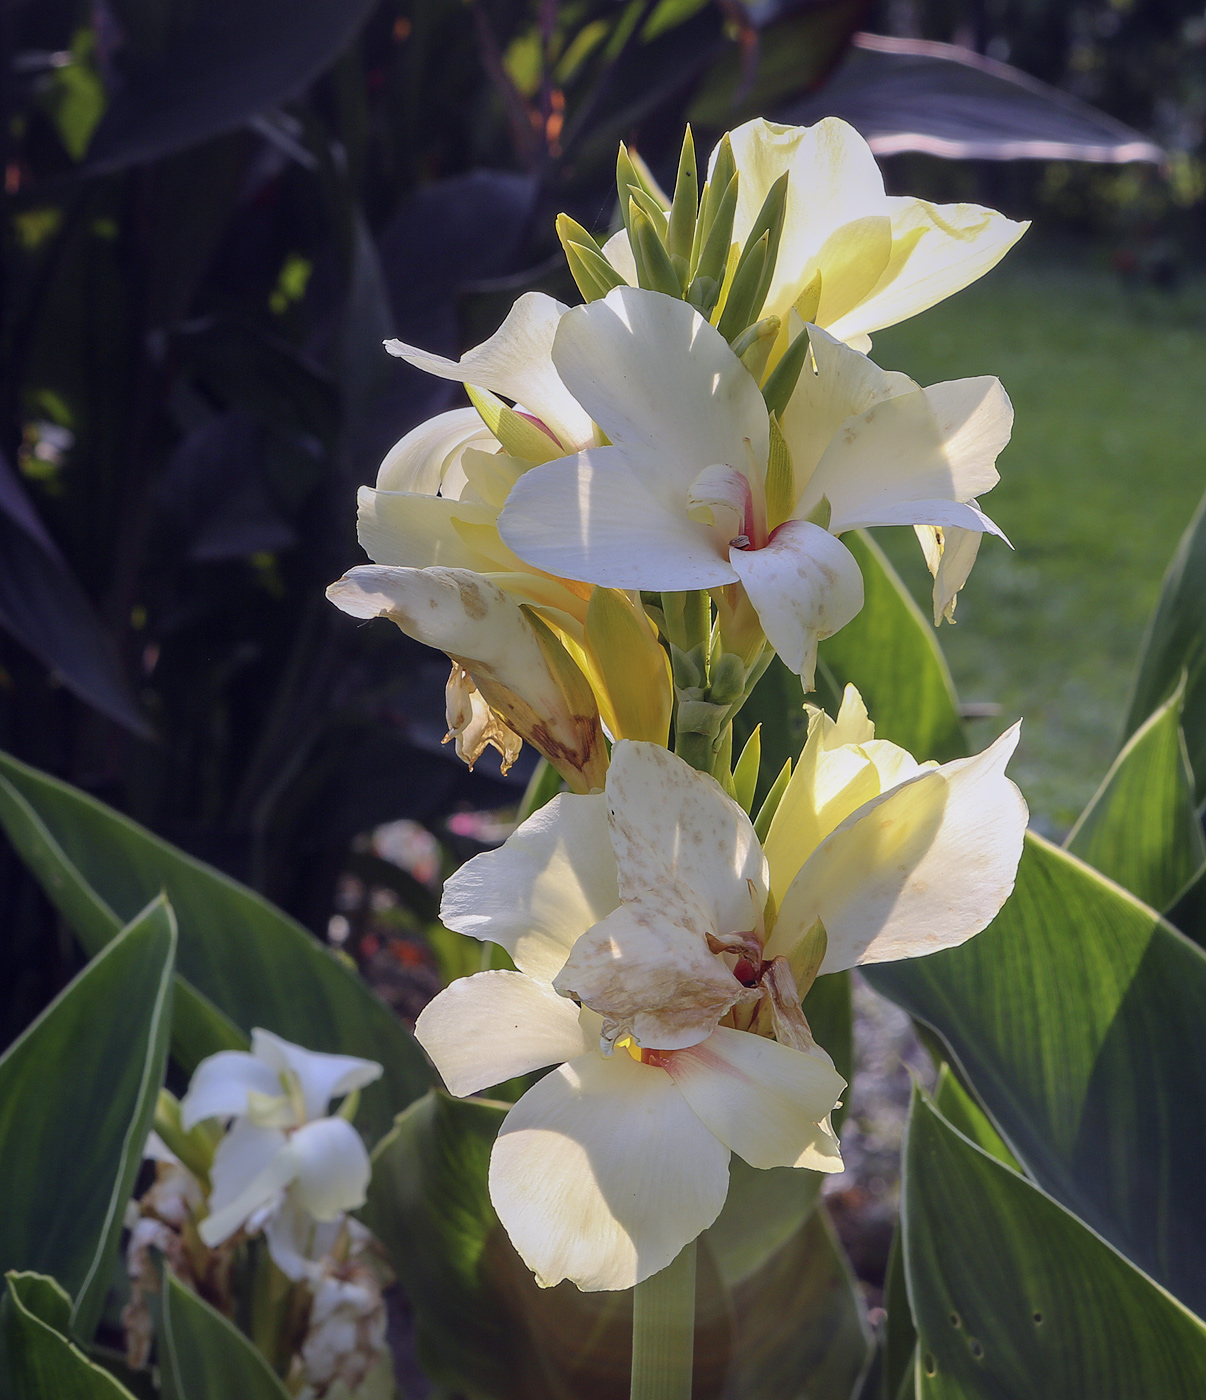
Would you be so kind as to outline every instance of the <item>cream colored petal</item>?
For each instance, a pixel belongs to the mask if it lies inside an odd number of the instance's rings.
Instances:
[[[180,1104],[181,1124],[186,1131],[207,1118],[225,1119],[245,1114],[247,1110],[249,1093],[267,1096],[283,1095],[284,1089],[278,1073],[249,1052],[223,1051],[202,1060],[194,1072],[187,1091]]]
[[[371,1083],[381,1077],[383,1070],[381,1064],[357,1057],[312,1051],[287,1041],[269,1031],[257,1027],[252,1030],[252,1054],[277,1073],[279,1084],[282,1076],[294,1076],[301,1090],[307,1120],[325,1115],[330,1101]]]
[[[287,1138],[279,1129],[265,1127],[241,1119],[218,1144],[210,1172],[209,1214],[200,1223],[199,1234],[211,1249],[238,1231],[252,1215],[276,1203],[293,1176],[293,1165],[286,1152]]]
[[[721,531],[688,518],[688,490],[667,505],[668,487],[640,476],[618,448],[602,448],[533,468],[518,481],[498,521],[503,540],[527,563],[559,576],[622,589],[683,590],[720,586],[736,579],[726,557],[728,539]]]
[[[848,123],[829,117],[810,127],[783,126],[758,118],[739,126],[729,135],[740,180],[733,239],[743,245],[774,180],[789,171],[786,212],[776,269],[763,314],[785,315],[815,270],[815,257],[835,231],[864,217],[887,215],[882,176],[865,140]],[[714,169],[715,151],[708,169]]]
[[[626,903],[580,937],[553,984],[562,995],[572,996],[603,1017],[602,1037],[608,1046],[629,1035],[638,1046],[674,1050],[693,1045],[710,1035],[721,1018],[746,992],[720,957],[710,951],[703,934],[674,920],[675,905],[681,907],[681,891],[677,899],[644,895]],[[749,902],[750,922],[756,912]]]
[[[504,1121],[491,1157],[489,1179],[491,1200],[516,1249],[543,1287],[568,1278],[584,1291],[627,1289],[667,1266],[685,1246],[716,1219],[727,1195],[729,1152],[699,1120],[664,1070],[636,1062],[623,1051],[606,1060],[591,1052],[549,1074],[523,1096]]]
[[[867,358],[814,325],[800,331],[809,335],[812,349],[782,418],[782,429],[790,450],[798,492],[802,494],[826,450],[843,423],[876,404],[904,393],[916,392],[918,386],[904,374],[882,370]],[[820,491],[809,494],[810,503],[819,500]]]
[[[438,415],[418,425],[389,450],[378,471],[376,486],[379,491],[407,492],[434,495],[441,489],[450,470],[454,472],[466,447],[477,446],[485,450],[497,449],[497,443],[474,408],[460,408]],[[445,489],[444,495],[454,494]]]
[[[757,612],[766,636],[787,666],[802,678],[806,692],[813,687],[818,642],[838,631],[860,611],[864,598],[861,572],[851,553],[829,532],[805,520],[789,520],[775,531],[765,548],[754,550],[730,549],[729,560]]]
[[[781,908],[790,886],[807,859],[840,823],[883,790],[875,765],[861,747],[846,745],[828,749],[825,717],[814,724],[778,806],[766,837],[765,848],[771,876],[771,889],[777,907]]]
[[[439,377],[473,385],[510,398],[541,419],[570,451],[593,441],[593,425],[562,382],[552,364],[551,351],[558,324],[568,308],[543,293],[528,292],[515,302],[499,330],[456,362],[395,340],[386,342],[386,350],[422,370]]]
[[[658,1058],[693,1110],[716,1136],[752,1166],[759,1168],[782,1166],[841,1171],[840,1154],[835,1161],[824,1148],[829,1145],[821,1125],[837,1103],[846,1084],[823,1051],[807,1053],[756,1035],[721,1027],[704,1043]],[[816,1167],[818,1159],[827,1165]]]
[[[889,263],[892,249],[892,233],[890,220],[885,213],[862,216],[835,230],[816,254],[813,267],[821,274],[821,295],[815,317],[816,325],[827,326],[837,321],[862,302],[876,284]]]
[[[581,1027],[578,1007],[556,993],[548,984],[518,972],[495,970],[455,980],[421,1011],[414,1034],[440,1073],[449,1092],[461,1098],[522,1074],[575,1059],[591,1048]]]
[[[326,1117],[306,1124],[291,1135],[285,1153],[291,1166],[292,1185],[290,1193],[301,1207],[319,1221],[331,1221],[345,1211],[364,1205],[371,1171],[370,1160],[363,1141],[351,1123],[341,1117]]]
[[[1016,724],[982,754],[923,772],[860,808],[824,841],[797,875],[781,904],[766,954],[789,956],[796,940],[820,917],[829,936],[822,974],[861,964],[924,955],[965,942],[992,920],[1013,888],[1027,817],[1026,804],[1003,770],[1019,738]]]
[[[361,487],[358,493],[357,531],[359,544],[376,564],[415,568],[438,566],[481,570],[489,565],[482,553],[470,546],[454,524],[459,520],[485,524],[496,533],[496,513],[487,506],[451,500],[442,497]]]
[[[830,749],[849,744],[864,744],[874,739],[875,730],[860,693],[852,683],[844,687],[843,696],[834,728],[826,733],[824,739],[825,748]]]
[[[893,253],[875,288],[861,302],[828,328],[845,341],[906,320],[958,291],[991,270],[1030,225],[1013,222],[993,210],[974,205],[935,205],[911,197],[892,197],[884,202],[892,221]]]
[[[575,308],[562,319],[553,349],[553,358],[564,381],[628,461],[633,472],[668,508],[681,510],[692,482],[703,468],[716,463],[765,472],[769,440],[769,418],[759,387],[720,334],[687,303],[652,291],[625,287],[612,290],[605,299]]]
[[[871,740],[861,744],[861,750],[875,767],[878,776],[880,791],[886,791],[915,776],[924,769],[931,769],[937,766],[934,762],[919,764],[908,751],[886,740]]]
[[[451,929],[505,947],[521,971],[551,984],[579,936],[617,907],[620,901],[615,860],[609,840],[606,803],[604,797],[560,794],[521,825],[499,849],[478,855],[457,870],[445,884],[440,919]]]
[[[635,261],[628,238],[626,229],[622,228],[607,240],[603,246],[604,255],[614,268],[630,286],[638,286],[638,275]]]
[[[899,395],[875,405],[842,424],[823,454],[795,511],[806,516],[825,495],[832,509],[830,528],[839,532],[863,523],[914,523],[899,519],[901,503],[941,500],[964,503],[990,489],[998,479],[994,459],[1010,434],[1012,412],[997,380],[967,380]]]
[[[922,548],[927,567],[934,579],[933,594],[933,614],[935,627],[944,619],[953,622],[957,596],[965,584],[975,562],[984,533],[952,526],[915,525],[914,529]]]
[[[753,929],[755,912],[751,904],[748,882],[753,881],[759,900],[764,902],[768,879],[765,861],[750,819],[710,775],[701,774],[677,756],[650,742],[622,741],[614,745],[606,789],[610,835],[619,873],[619,888],[622,899],[673,889],[688,892],[711,925],[704,931],[718,936]]]

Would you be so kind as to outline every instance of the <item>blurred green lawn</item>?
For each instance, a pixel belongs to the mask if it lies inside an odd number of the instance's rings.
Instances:
[[[1206,485],[1206,283],[1196,281],[1169,295],[1149,288],[1128,289],[1088,251],[1079,259],[1017,254],[979,284],[906,324],[877,334],[872,354],[879,364],[907,372],[921,382],[992,373],[1002,379],[1017,412],[1013,440],[1000,459],[1001,483],[982,503],[1015,546],[988,538],[958,606],[956,627],[942,626],[940,636],[962,700],[1000,703],[1000,719],[972,721],[969,732],[978,748],[1019,715],[1025,719],[1020,750],[1011,770],[1026,794],[1037,829],[1062,836],[1090,796],[1116,751],[1139,645],[1166,565]],[[928,613],[929,582],[910,530],[876,532]]]

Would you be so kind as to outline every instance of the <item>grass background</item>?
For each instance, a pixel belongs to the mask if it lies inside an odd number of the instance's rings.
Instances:
[[[970,721],[969,732],[977,749],[1021,714],[1023,738],[1012,771],[1031,805],[1033,824],[1048,835],[1063,836],[1093,792],[1117,749],[1140,641],[1167,563],[1206,485],[1206,281],[1192,280],[1171,293],[1127,286],[1088,252],[1073,255],[1039,247],[1017,252],[981,282],[914,320],[877,334],[871,356],[884,367],[904,370],[922,383],[992,373],[1002,379],[1017,412],[1013,438],[1000,460],[1001,483],[981,502],[1015,546],[987,538],[957,610],[957,626],[942,625],[940,636],[962,701],[999,703],[1000,717]],[[876,534],[929,615],[929,583],[911,530],[878,530]]]

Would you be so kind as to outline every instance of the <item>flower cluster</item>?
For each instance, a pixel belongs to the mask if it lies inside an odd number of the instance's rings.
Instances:
[[[160,1250],[177,1276],[223,1308],[229,1304],[234,1248],[261,1235],[273,1267],[290,1283],[301,1286],[304,1321],[295,1365],[300,1394],[321,1396],[338,1377],[354,1389],[384,1354],[385,1313],[370,1235],[346,1213],[364,1204],[371,1168],[365,1144],[347,1116],[327,1113],[333,1098],[354,1110],[356,1092],[381,1076],[381,1065],[360,1058],[312,1052],[257,1027],[250,1052],[223,1051],[200,1062],[181,1103],[163,1102],[146,1152],[156,1163],[156,1181],[130,1212],[127,1263],[133,1295],[124,1317],[131,1362],[144,1365],[151,1340],[151,1315],[146,1296],[158,1290],[150,1250]]]
[[[394,340],[386,348],[424,371],[463,383],[471,405],[424,422],[396,444],[359,500],[359,537],[374,564],[353,568],[328,595],[354,617],[384,616],[449,656],[448,737],[470,765],[491,744],[508,766],[529,741],[568,786],[495,851],[473,859],[447,883],[441,915],[448,927],[506,948],[516,967],[456,980],[421,1014],[416,1033],[454,1095],[548,1068],[509,1112],[491,1157],[490,1197],[515,1246],[543,1285],[569,1279],[583,1289],[626,1289],[668,1265],[721,1211],[733,1151],[754,1167],[841,1168],[830,1116],[845,1086],[805,1019],[801,1001],[818,975],[955,946],[984,928],[1010,895],[1027,812],[1005,769],[1017,727],[980,755],[937,767],[877,738],[858,692],[849,686],[836,717],[809,710],[807,742],[752,821],[750,773],[732,768],[732,719],[776,654],[812,690],[819,646],[863,607],[863,577],[841,535],[863,526],[913,526],[934,579],[934,619],[950,618],[984,533],[1001,533],[981,508],[1012,426],[1010,402],[995,378],[923,386],[868,359],[869,334],[923,310],[990,270],[1024,230],[991,210],[888,197],[867,144],[842,121],[803,129],[752,121],[721,140],[701,176],[688,132],[672,197],[621,147],[617,176],[621,228],[603,244],[563,214],[557,230],[584,303],[572,309],[539,292],[521,296],[495,335],[454,362]],[[214,1214],[223,1228],[255,1207],[249,1190]]]

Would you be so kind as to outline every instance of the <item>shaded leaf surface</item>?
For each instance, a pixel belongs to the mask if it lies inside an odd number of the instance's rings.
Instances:
[[[219,1400],[219,1396],[242,1400],[286,1400],[288,1392],[255,1346],[231,1322],[164,1269],[160,1332],[162,1388],[165,1400]]]
[[[133,1400],[132,1394],[111,1375],[88,1359],[66,1336],[70,1301],[53,1279],[37,1274],[10,1273],[7,1280],[7,1296],[0,1312],[5,1330],[0,1367],[7,1363],[9,1376],[0,1376],[0,1394],[11,1394],[14,1400],[22,1400],[46,1397],[55,1400]]]
[[[112,936],[117,920],[165,889],[180,925],[179,972],[195,994],[184,993],[185,1034],[175,1037],[175,1053],[189,1071],[202,1056],[229,1044],[231,1024],[245,1034],[258,1025],[315,1050],[364,1056],[384,1064],[385,1076],[363,1092],[360,1121],[375,1138],[387,1130],[395,1112],[422,1092],[429,1080],[426,1062],[409,1032],[350,967],[293,920],[248,888],[174,848],[135,823],[78,790],[0,754],[0,821],[90,952]]]
[[[953,159],[1053,159],[1097,162],[1160,161],[1164,155],[1159,147],[1123,123],[1016,68],[961,47],[918,39],[859,33],[846,57],[821,91],[791,105],[776,116],[784,122],[811,124],[825,116],[840,116],[856,127],[880,157],[913,150]]]
[[[905,1150],[904,1206],[906,1270],[921,1345],[917,1395],[929,1400],[1005,1400],[1032,1396],[1050,1400],[1129,1400],[1141,1396],[1188,1400],[1206,1391],[1206,1326],[1032,1183],[978,1149],[948,1125],[924,1098],[915,1094]]]
[[[1206,1307],[1206,1280],[1200,1267],[1206,1245],[1206,1196],[1202,1195],[1200,1146],[1184,1125],[1206,1120],[1206,1082],[1201,1073],[1202,1026],[1206,1023],[1206,955],[1156,914],[1061,850],[1033,835],[1027,841],[1014,894],[990,927],[961,947],[916,960],[863,969],[872,986],[939,1033],[1012,1152],[1038,1184],[1197,1312]]]
[[[110,170],[177,151],[236,128],[253,117],[294,96],[325,69],[351,41],[372,8],[371,0],[310,0],[301,7],[287,0],[210,0],[204,5],[151,10],[125,2],[116,6],[130,38],[122,67],[122,85],[97,129],[88,154],[92,170]]]
[[[1199,802],[1206,796],[1206,500],[1205,496],[1179,543],[1163,581],[1161,595],[1146,632],[1126,723],[1126,734],[1133,734],[1177,688],[1184,672],[1186,681],[1182,720],[1190,763],[1196,778],[1196,795]]]
[[[115,648],[95,610],[38,517],[8,461],[0,453],[0,623],[81,699],[134,733],[147,738],[152,733],[121,668]]]
[[[1155,908],[1164,910],[1206,865],[1206,845],[1194,798],[1194,782],[1180,725],[1182,695],[1179,688],[1128,740],[1065,843],[1069,850]]]
[[[86,1340],[95,1328],[117,1252],[124,1213],[142,1157],[166,1063],[175,932],[171,909],[158,899],[96,957],[0,1059],[0,1178],[4,1183],[5,1208],[0,1213],[0,1271],[27,1270],[53,1275],[75,1299],[73,1329]]]

